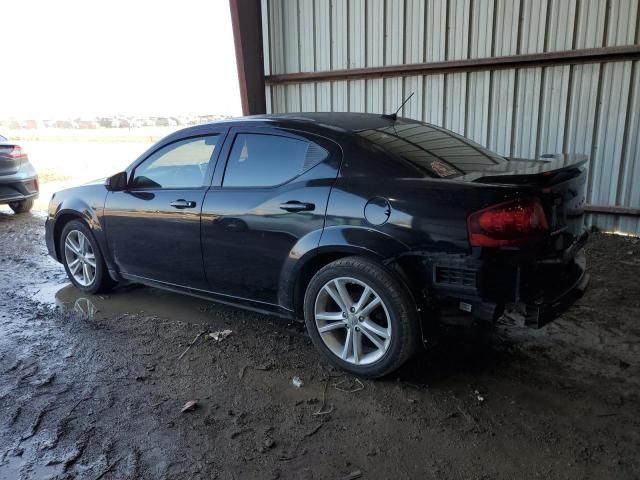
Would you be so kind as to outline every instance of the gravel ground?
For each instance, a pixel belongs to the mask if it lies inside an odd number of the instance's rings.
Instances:
[[[640,244],[637,239],[594,234],[586,252],[593,281],[585,296],[556,322],[536,332],[502,324],[496,328],[451,328],[434,347],[418,356],[391,378],[363,382],[328,366],[313,347],[299,324],[142,287],[125,287],[107,296],[83,296],[66,282],[62,267],[46,255],[42,212],[16,216],[0,207],[0,479],[127,479],[131,478],[240,479],[420,478],[490,479],[535,478],[597,478],[636,479],[640,477],[640,282]],[[182,358],[178,358],[199,333],[230,329],[231,335],[218,343],[202,334]],[[196,410],[181,414],[182,405],[191,400],[198,401]],[[294,375],[303,379],[301,388],[291,385]]]

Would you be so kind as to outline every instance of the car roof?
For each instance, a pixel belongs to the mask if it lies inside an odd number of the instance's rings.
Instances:
[[[354,133],[365,130],[388,127],[396,124],[421,123],[411,119],[399,118],[394,121],[379,114],[346,112],[303,112],[299,113],[273,114],[258,115],[228,119],[210,123],[207,125],[226,126],[230,127],[253,124],[257,125],[299,129],[313,131],[324,130],[345,133]]]
[[[353,133],[364,130],[380,128],[391,126],[398,121],[414,122],[413,120],[407,119],[399,119],[395,121],[378,114],[366,113],[342,112],[314,112],[312,113],[296,113],[265,115],[260,115],[246,118],[263,119],[267,121],[271,121],[282,124],[291,123],[307,123],[317,126],[343,130],[343,131]]]

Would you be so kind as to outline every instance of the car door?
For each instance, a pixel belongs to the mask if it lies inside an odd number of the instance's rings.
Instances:
[[[106,237],[115,262],[120,272],[126,276],[157,281],[172,285],[206,290],[208,286],[204,274],[200,241],[200,217],[205,193],[210,185],[213,171],[225,131],[217,131],[210,134],[184,139],[165,145],[137,164],[130,173],[126,190],[111,192],[107,195],[104,214]]]
[[[276,129],[255,127],[251,128],[235,128],[231,130],[223,154],[227,164],[221,160],[216,172],[212,188],[206,193],[202,216],[202,243],[205,272],[211,291],[253,302],[278,305],[278,290],[282,268],[295,246],[305,237],[317,245],[324,223],[327,201],[341,162],[341,150],[333,141],[313,135]]]

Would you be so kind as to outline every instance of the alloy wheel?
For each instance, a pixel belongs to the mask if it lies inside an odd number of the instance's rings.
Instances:
[[[87,237],[80,230],[71,230],[66,237],[64,247],[66,264],[74,280],[80,285],[85,287],[89,286],[94,282],[96,274],[96,260],[94,251]]]
[[[317,293],[314,310],[316,327],[322,340],[331,352],[343,361],[356,365],[365,365],[373,363],[380,359],[387,351],[391,342],[392,326],[388,310],[382,299],[371,286],[360,280],[349,277],[341,277],[330,280]]]

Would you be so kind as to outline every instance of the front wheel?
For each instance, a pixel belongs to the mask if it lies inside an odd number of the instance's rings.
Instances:
[[[397,369],[415,352],[419,337],[418,316],[414,301],[407,290],[386,268],[373,261],[358,257],[347,257],[333,262],[318,271],[309,284],[304,299],[305,323],[314,344],[331,362],[343,369],[360,376],[374,378],[386,375]]]
[[[9,202],[9,207],[17,214],[25,213],[29,212],[32,208],[34,204],[34,199],[25,200],[13,202]]]
[[[60,239],[61,257],[67,274],[73,285],[85,292],[90,293],[106,292],[115,286],[115,282],[110,277],[99,246],[92,233],[85,223],[79,220],[72,220],[64,226]]]

